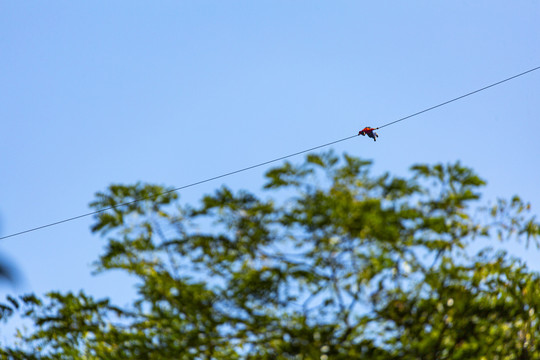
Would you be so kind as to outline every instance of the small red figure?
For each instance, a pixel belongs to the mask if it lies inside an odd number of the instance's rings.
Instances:
[[[378,136],[378,134],[374,132],[375,128],[367,127],[366,127],[360,131],[358,135],[362,135],[363,136],[367,135],[375,141]]]

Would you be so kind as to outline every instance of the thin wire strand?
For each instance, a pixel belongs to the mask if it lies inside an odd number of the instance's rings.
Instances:
[[[69,218],[22,231],[1,237],[0,240],[2,240],[54,226],[86,217],[94,215],[110,210],[123,206],[129,205],[141,201],[153,199],[159,196],[178,191],[232,175],[259,167],[291,157],[325,147],[357,137],[357,135],[353,135],[321,145],[317,146],[291,154],[277,158],[254,165],[230,172],[217,176],[172,189],[152,196],[137,198],[131,201],[104,208]]]
[[[540,66],[521,73],[505,79],[471,92],[466,94],[447,101],[431,107],[410,115],[383,125],[378,127],[377,130],[385,127],[410,118],[432,110],[464,98],[498,85],[537,70],[540,69]]]
[[[0,240],[2,240],[47,228],[86,217],[94,215],[123,206],[129,205],[141,201],[153,199],[158,196],[178,191],[239,173],[266,165],[308,152],[348,140],[358,136],[359,135],[353,135],[347,137],[284,156],[250,166],[237,170],[179,187],[151,196],[138,198],[131,201],[97,210],[43,225],[1,237]],[[378,127],[380,129],[435,109],[464,98],[511,80],[540,69],[540,66],[505,79],[471,92],[431,107],[410,115],[388,123]]]

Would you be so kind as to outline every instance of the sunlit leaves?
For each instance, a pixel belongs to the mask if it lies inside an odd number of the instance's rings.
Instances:
[[[125,216],[129,214],[144,214],[150,208],[155,212],[159,211],[160,207],[167,205],[178,198],[178,193],[160,186],[138,183],[132,186],[111,185],[107,193],[98,192],[95,197],[98,198],[89,205],[97,211],[96,217],[98,220],[92,228],[92,231],[99,231],[103,234],[107,233],[109,230],[116,229],[125,225]]]
[[[535,339],[540,338],[540,277],[507,253],[483,250],[475,255],[468,247],[478,239],[497,238],[538,243],[539,224],[530,214],[530,206],[517,197],[488,206],[479,206],[480,188],[486,183],[470,169],[458,164],[413,165],[410,177],[371,174],[371,162],[347,155],[340,157],[331,152],[309,155],[300,166],[287,162],[266,172],[266,199],[254,193],[222,187],[193,207],[181,205],[176,194],[167,188],[143,184],[110,186],[106,191],[98,193],[92,205],[97,211],[93,231],[109,237],[95,268],[101,271],[122,270],[136,278],[137,295],[128,306],[113,306],[108,299],[96,300],[84,293],[51,293],[45,298],[8,298],[0,307],[0,314],[6,318],[19,311],[36,325],[29,334],[21,334],[22,345],[0,350],[0,355],[23,359],[39,354],[40,359],[356,359],[399,359],[537,358],[540,351]]]

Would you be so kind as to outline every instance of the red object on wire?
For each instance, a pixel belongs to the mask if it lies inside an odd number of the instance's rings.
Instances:
[[[378,136],[378,134],[373,131],[379,129],[377,128],[365,127],[365,128],[360,131],[359,131],[358,135],[366,136],[364,135],[366,135],[371,138],[375,141]]]

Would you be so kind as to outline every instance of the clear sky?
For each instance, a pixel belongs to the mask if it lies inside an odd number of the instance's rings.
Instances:
[[[95,192],[105,189],[110,183],[150,182],[177,187],[352,135],[365,126],[378,126],[540,65],[540,1],[462,1],[368,2],[346,1],[95,1],[85,2],[63,1],[29,2],[0,0],[0,237],[86,212]],[[333,150],[374,160],[374,172],[389,171],[403,176],[413,163],[460,162],[475,169],[489,183],[484,192],[484,201],[517,194],[532,202],[533,211],[540,215],[540,70],[463,100],[382,129],[376,143],[362,136],[336,145]],[[20,270],[22,281],[16,289],[0,284],[0,300],[7,293],[43,292],[54,289],[77,291],[82,288],[97,296],[111,296],[122,304],[129,302],[130,284],[119,274],[91,276],[91,267],[105,241],[90,234],[91,217],[1,241],[0,254]],[[222,184],[260,192],[264,167],[180,192],[183,200],[191,204]],[[515,247],[538,270],[538,252]]]

